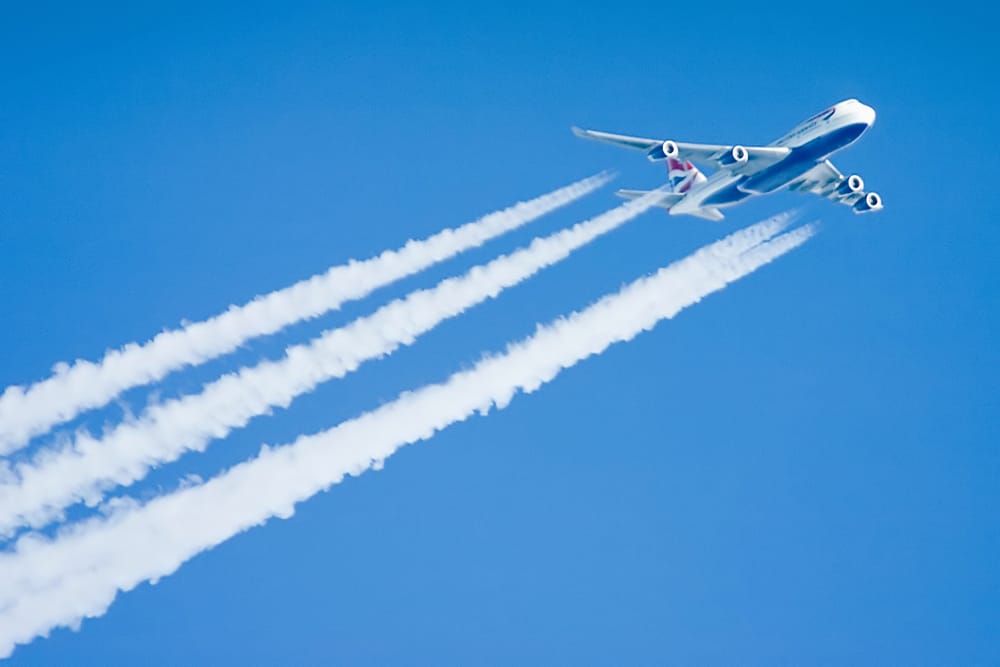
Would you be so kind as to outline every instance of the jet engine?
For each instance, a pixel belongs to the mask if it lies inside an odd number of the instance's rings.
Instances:
[[[720,165],[725,166],[739,165],[747,162],[749,158],[749,154],[746,148],[740,145],[736,145],[722,156],[719,161]]]
[[[864,184],[863,180],[860,176],[855,174],[844,180],[837,189],[837,192],[842,195],[846,195],[863,192]]]
[[[656,145],[648,151],[647,156],[649,160],[654,162],[670,158],[676,159],[679,154],[679,149],[676,142],[668,140],[660,144]]]
[[[882,198],[876,192],[870,192],[852,206],[855,213],[865,213],[877,211],[883,208]]]

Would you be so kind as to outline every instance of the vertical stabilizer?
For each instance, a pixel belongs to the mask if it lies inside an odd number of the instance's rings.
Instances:
[[[668,174],[668,181],[673,192],[680,193],[686,193],[694,184],[704,182],[707,180],[700,170],[690,161],[683,161],[672,158],[667,158],[666,163]]]

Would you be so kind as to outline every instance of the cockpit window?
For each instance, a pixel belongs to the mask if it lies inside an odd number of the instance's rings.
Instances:
[[[825,120],[829,118],[835,113],[836,107],[832,107],[824,111],[805,121],[807,123],[812,122],[818,120]]]

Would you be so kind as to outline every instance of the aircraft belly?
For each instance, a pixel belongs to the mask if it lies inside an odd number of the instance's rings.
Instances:
[[[768,168],[749,177],[740,184],[740,190],[754,194],[764,194],[776,191],[797,179],[831,154],[853,142],[867,129],[867,125],[852,124],[840,128],[793,149],[787,158]]]
[[[767,194],[778,190],[797,179],[815,166],[817,161],[809,160],[793,160],[791,156],[789,158],[759,173],[747,178],[739,187],[741,191],[754,194]],[[789,161],[793,164],[784,164]]]

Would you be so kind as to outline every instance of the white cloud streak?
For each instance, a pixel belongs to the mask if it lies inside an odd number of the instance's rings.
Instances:
[[[262,449],[259,455],[204,483],[191,486],[141,505],[120,503],[108,517],[93,519],[67,528],[51,539],[32,534],[19,539],[13,552],[0,555],[0,656],[9,655],[15,647],[60,626],[77,626],[83,618],[102,615],[118,593],[172,573],[189,558],[273,517],[291,517],[296,504],[352,475],[377,467],[402,446],[430,438],[438,431],[478,413],[504,408],[518,391],[529,393],[555,378],[563,370],[617,342],[626,341],[804,243],[816,230],[808,225],[765,241],[781,229],[783,222],[772,220],[744,229],[634,283],[582,310],[538,328],[535,334],[439,384],[428,385],[322,433],[298,438],[292,445]]]
[[[569,256],[573,252],[629,221],[656,204],[657,191],[531,243],[528,247],[471,269],[462,276],[445,279],[433,288],[418,290],[344,326],[325,332],[308,343],[289,347],[282,359],[264,362],[224,376],[205,386],[202,392],[152,406],[136,420],[117,426],[99,439],[83,431],[62,448],[44,449],[33,459],[0,472],[0,535],[9,536],[21,525],[37,527],[60,517],[65,507],[82,500],[96,505],[102,492],[117,485],[128,485],[142,478],[152,466],[175,460],[189,450],[203,451],[212,440],[220,439],[275,407],[286,407],[297,397],[315,389],[320,383],[347,375],[366,361],[390,354],[400,346],[412,344],[418,336]]]
[[[10,386],[0,396],[0,455],[7,455],[28,443],[30,439],[84,412],[104,405],[126,390],[160,380],[173,371],[230,353],[252,338],[272,334],[293,323],[318,316],[398,280],[519,227],[576,200],[610,181],[609,174],[599,174],[455,228],[450,228],[420,241],[412,240],[400,248],[363,261],[354,260],[280,290],[263,295],[206,320],[161,333],[145,343],[131,343],[107,352],[99,362],[85,360],[56,364],[53,376],[28,386]]]

